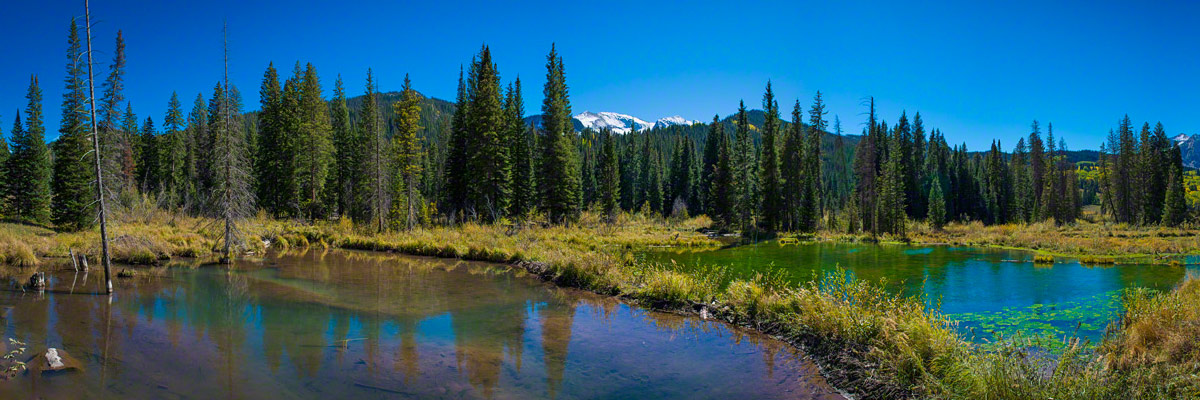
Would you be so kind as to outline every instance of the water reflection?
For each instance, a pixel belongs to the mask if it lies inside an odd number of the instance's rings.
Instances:
[[[111,298],[92,294],[102,292],[102,274],[75,274],[68,270],[49,274],[50,290],[43,294],[21,292],[12,278],[0,294],[4,335],[29,343],[28,357],[49,347],[63,348],[86,365],[83,371],[39,377],[25,375],[0,384],[0,398],[70,397],[215,398],[421,397],[426,398],[614,398],[653,397],[716,398],[839,398],[810,363],[783,343],[721,325],[678,316],[640,311],[608,298],[554,288],[502,266],[345,251],[309,251],[241,262],[232,268],[166,269],[161,277],[117,281],[117,294]]]
[[[1178,284],[1188,272],[1187,267],[1163,265],[1123,265],[1093,266],[1072,262],[1044,265],[1034,264],[1029,252],[947,246],[866,245],[833,243],[787,245],[765,242],[753,245],[703,252],[655,252],[644,255],[650,260],[686,268],[711,265],[727,265],[735,277],[747,278],[764,271],[771,271],[794,283],[809,281],[817,274],[841,266],[859,278],[877,282],[882,281],[895,292],[924,295],[930,308],[938,309],[963,323],[959,326],[964,334],[977,340],[993,339],[993,335],[1057,336],[1076,335],[1098,340],[1109,322],[1119,316],[1121,290],[1133,287],[1167,290]]]

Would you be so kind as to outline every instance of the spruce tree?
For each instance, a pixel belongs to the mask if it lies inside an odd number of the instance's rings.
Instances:
[[[560,223],[574,221],[579,216],[581,180],[578,156],[574,143],[574,131],[563,63],[553,44],[547,59],[547,82],[544,88],[544,97],[542,109],[542,157],[539,178],[539,190],[543,208],[551,222]]]
[[[1155,127],[1152,134],[1143,135],[1141,146],[1141,167],[1143,174],[1141,181],[1142,207],[1142,223],[1149,224],[1159,223],[1164,213],[1163,208],[1169,179],[1171,143],[1167,136],[1163,126],[1160,121]],[[1146,128],[1144,132],[1150,131]]]
[[[292,156],[289,144],[294,136],[283,131],[282,120],[282,93],[276,68],[270,63],[265,71],[260,88],[260,104],[261,110],[258,115],[259,135],[262,145],[257,147],[258,153],[254,167],[258,188],[257,195],[260,205],[270,214],[277,217],[283,216],[285,198],[284,193],[292,190],[287,185],[284,168],[287,164],[286,159]]]
[[[395,120],[395,129],[392,145],[395,156],[394,165],[397,171],[397,176],[393,198],[404,198],[403,206],[400,202],[393,202],[393,220],[398,222],[401,215],[405,223],[405,229],[411,229],[418,223],[417,206],[421,202],[418,186],[417,178],[421,173],[422,160],[424,151],[417,134],[420,129],[420,95],[413,89],[408,75],[406,73],[400,100],[392,105]],[[402,211],[396,208],[402,206]]]
[[[473,177],[468,187],[468,208],[487,221],[495,221],[507,214],[510,192],[511,164],[509,159],[506,120],[503,112],[499,77],[489,49],[485,44],[470,68],[467,90],[466,130],[467,134],[467,165]]]
[[[133,147],[133,140],[139,132],[125,130],[121,121],[122,117],[120,106],[124,103],[128,106],[123,94],[124,84],[123,80],[126,62],[124,41],[122,32],[118,30],[112,63],[109,68],[109,74],[102,86],[102,92],[98,108],[98,125],[101,141],[101,158],[106,190],[112,194],[119,193],[130,188],[135,183]]]
[[[510,207],[510,215],[522,219],[535,209],[536,201],[536,183],[534,177],[535,157],[535,137],[524,120],[524,108],[520,78],[518,77],[508,88],[504,110],[506,117],[506,126],[512,164],[511,189],[512,201]]]
[[[1030,185],[1032,189],[1033,204],[1030,213],[1030,219],[1035,218],[1040,211],[1040,205],[1042,194],[1045,184],[1044,179],[1046,167],[1044,160],[1044,152],[1045,148],[1041,136],[1038,121],[1034,120],[1031,125],[1031,131],[1028,142],[1029,147],[1030,175]]]
[[[735,175],[733,163],[733,152],[729,137],[723,130],[723,126],[719,121],[718,116],[714,116],[714,120],[709,135],[717,138],[716,146],[718,153],[717,159],[712,169],[712,180],[709,197],[710,216],[722,227],[731,229],[734,225],[736,199]]]
[[[758,179],[757,163],[755,159],[755,151],[750,134],[750,126],[744,102],[740,101],[737,116],[737,123],[732,162],[735,175],[736,195],[736,204],[735,208],[739,224],[744,232],[752,227],[756,211],[758,207],[758,202],[756,198],[758,191],[757,185]]]
[[[636,130],[627,134],[623,137],[625,144],[622,150],[620,169],[621,177],[620,181],[621,185],[620,195],[621,207],[625,210],[633,212],[640,206],[641,188],[639,184],[639,175],[642,170],[637,144],[638,142],[635,138]]]
[[[805,172],[808,167],[805,159],[806,153],[805,149],[807,141],[801,121],[802,115],[800,103],[796,100],[791,115],[792,123],[787,130],[783,143],[783,150],[781,156],[782,196],[782,202],[784,210],[783,228],[787,230],[800,230],[803,226],[802,222],[808,219],[805,214],[811,210],[806,205],[808,183]]]
[[[946,199],[942,188],[942,184],[939,177],[934,177],[929,194],[928,203],[929,204],[927,217],[930,224],[935,230],[941,230],[946,221]]]
[[[821,94],[819,90],[814,97],[814,102],[809,111],[809,123],[803,160],[804,186],[803,204],[804,210],[801,214],[803,218],[800,228],[807,232],[815,231],[822,214],[822,168],[821,137],[826,128],[826,122],[824,118],[826,113]]]
[[[335,83],[334,96],[331,107],[331,128],[333,136],[334,148],[336,207],[336,213],[343,218],[348,218],[355,213],[352,211],[359,203],[356,197],[361,169],[362,142],[357,135],[357,131],[351,126],[349,109],[347,102],[342,78],[340,73]]]
[[[317,73],[312,64],[308,63],[305,68],[300,88],[300,100],[298,106],[299,132],[298,148],[295,174],[299,191],[299,208],[310,219],[325,216],[325,205],[321,203],[324,193],[332,151],[330,119],[328,103],[322,98],[322,91]]]
[[[600,166],[599,183],[601,195],[601,209],[608,223],[614,223],[619,210],[617,202],[620,197],[620,183],[619,162],[616,150],[616,140],[611,131],[606,128],[601,134],[603,142],[600,160]]]
[[[1,129],[0,131],[0,216],[3,216],[7,212],[9,200],[7,191],[5,188],[6,184],[4,177],[7,173],[7,167],[10,154],[9,146]]]
[[[906,217],[905,208],[906,201],[904,189],[904,162],[905,158],[903,151],[905,142],[898,125],[896,131],[891,135],[887,143],[886,156],[879,184],[879,202],[876,211],[876,221],[879,231],[904,237]]]
[[[85,66],[77,25],[72,18],[68,42],[66,86],[62,106],[62,117],[59,130],[60,134],[54,145],[53,179],[52,184],[53,197],[51,206],[53,223],[57,229],[67,231],[77,231],[90,227],[94,218],[92,205],[95,191],[91,184],[93,178],[89,172],[89,161],[87,136],[90,119],[86,108],[87,96],[85,92]]]
[[[173,207],[179,205],[181,190],[184,185],[185,176],[184,165],[186,154],[186,145],[183,131],[184,121],[180,102],[177,95],[174,91],[168,104],[168,109],[164,121],[161,152],[159,161],[162,172],[162,183],[168,206]]]
[[[42,95],[37,76],[32,75],[26,97],[27,100],[25,126],[22,127],[19,112],[15,118],[12,133],[12,151],[5,168],[5,190],[8,201],[5,216],[23,222],[37,224],[45,224],[49,222],[51,197],[50,183],[51,177],[51,165],[49,153],[44,140],[44,129],[42,117]]]
[[[877,180],[880,162],[879,157],[879,147],[886,144],[881,142],[876,117],[873,96],[869,101],[869,107],[867,127],[855,150],[855,156],[853,164],[854,174],[856,178],[855,197],[854,201],[858,203],[857,208],[860,214],[861,228],[872,233],[878,233],[878,227],[876,223],[876,211],[878,199],[878,184]]]
[[[762,129],[762,156],[760,157],[759,178],[761,204],[760,208],[761,216],[759,226],[771,232],[779,227],[783,212],[779,166],[779,160],[777,138],[779,134],[779,108],[769,81],[763,99],[763,105],[765,113],[765,119]],[[799,120],[792,122],[798,124]]]
[[[144,193],[157,193],[160,188],[160,152],[159,139],[156,135],[154,124],[151,117],[147,117],[142,127],[142,132],[139,139],[140,155],[138,162],[136,162],[138,182],[139,186]]]
[[[719,119],[719,115],[714,115],[713,121],[709,126],[709,130],[706,135],[701,160],[699,176],[699,197],[701,210],[710,216],[715,217],[712,208],[712,203],[709,196],[712,192],[712,182],[714,182],[715,168],[718,161],[722,142],[723,130]],[[717,134],[718,130],[722,131],[720,135]]]
[[[466,130],[466,117],[468,109],[466,85],[462,70],[460,69],[456,99],[455,110],[451,121],[450,135],[444,169],[446,175],[445,208],[453,221],[456,217],[460,219],[465,219],[464,211],[465,211],[470,179],[468,167],[468,134]]]
[[[391,172],[389,143],[386,136],[379,109],[376,88],[372,72],[368,69],[365,98],[359,117],[359,128],[367,146],[363,167],[365,176],[364,189],[368,205],[367,209],[373,225],[378,231],[383,231],[386,226],[386,215],[389,211],[390,199],[389,181]]]
[[[1162,224],[1168,226],[1177,226],[1181,224],[1186,220],[1187,212],[1187,207],[1185,199],[1186,193],[1183,183],[1183,171],[1181,151],[1180,147],[1177,145],[1170,150],[1170,156],[1167,186],[1163,208]]]

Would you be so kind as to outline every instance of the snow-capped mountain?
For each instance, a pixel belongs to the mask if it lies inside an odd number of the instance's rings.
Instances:
[[[586,111],[572,117],[581,123],[584,128],[590,128],[598,131],[605,128],[609,128],[615,133],[624,134],[635,130],[639,131],[649,129],[660,128],[677,125],[690,125],[698,122],[687,120],[680,116],[673,116],[660,119],[652,123],[630,115],[611,112],[594,112]]]
[[[680,125],[687,126],[694,125],[700,122],[696,120],[688,120],[680,116],[674,116],[662,118],[656,121],[655,127],[660,127],[675,126]]]
[[[1200,134],[1191,135],[1181,134],[1172,138],[1172,141],[1180,147],[1183,165],[1194,168],[1200,168]]]
[[[625,134],[635,130],[643,130],[653,128],[654,124],[638,118],[629,115],[610,112],[600,112],[596,113],[588,111],[575,115],[573,118],[581,122],[584,128],[590,128],[597,131],[607,128],[611,129],[615,133]]]
[[[1178,144],[1180,144],[1187,141],[1193,137],[1183,133],[1180,133],[1180,134],[1172,138],[1172,142]]]

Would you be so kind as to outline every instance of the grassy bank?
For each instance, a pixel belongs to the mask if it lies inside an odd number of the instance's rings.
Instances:
[[[1179,227],[1144,226],[1086,221],[1081,220],[1076,224],[1057,226],[1051,222],[1024,224],[985,225],[979,222],[951,223],[938,230],[921,221],[909,221],[908,235],[902,238],[889,236],[873,237],[866,235],[828,231],[820,232],[817,237],[824,240],[843,241],[866,241],[875,240],[924,244],[944,244],[983,247],[993,247],[1033,251],[1039,258],[1039,262],[1052,262],[1057,258],[1076,259],[1089,264],[1135,263],[1153,263],[1164,264],[1180,262],[1180,256],[1200,254],[1200,229],[1191,226]]]
[[[345,223],[298,224],[259,217],[244,224],[251,252],[261,252],[266,245],[281,247],[328,246],[499,262],[515,265],[557,284],[623,297],[648,307],[700,315],[762,330],[805,348],[835,385],[865,398],[957,398],[1074,399],[1179,398],[1200,397],[1200,358],[1196,327],[1200,325],[1200,284],[1192,280],[1170,294],[1131,293],[1126,317],[1107,342],[1095,347],[1072,343],[1062,355],[1052,356],[1014,344],[986,351],[957,337],[951,319],[925,309],[923,299],[889,294],[880,283],[855,280],[843,271],[829,273],[801,286],[789,286],[762,276],[720,285],[728,276],[720,266],[685,273],[665,266],[638,262],[632,253],[649,246],[713,247],[721,244],[695,231],[710,222],[704,217],[672,222],[626,215],[611,226],[590,214],[571,227],[551,226],[468,225],[376,234]],[[220,227],[205,220],[146,211],[122,215],[118,221],[114,254],[143,261],[182,256],[210,255]],[[95,233],[58,234],[25,226],[1,225],[0,249],[20,248],[23,255],[11,259],[41,263],[66,254],[69,249],[94,253]]]

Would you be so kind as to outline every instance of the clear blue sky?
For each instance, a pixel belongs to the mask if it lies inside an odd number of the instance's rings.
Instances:
[[[1094,148],[1126,112],[1136,121],[1162,121],[1170,134],[1200,132],[1200,7],[1197,3],[1073,2],[944,2],[730,2],[548,2],[513,5],[503,2],[462,3],[453,1],[375,2],[109,1],[93,2],[100,81],[110,60],[116,30],[124,29],[128,54],[127,95],[140,119],[150,114],[160,126],[170,93],[177,90],[186,106],[201,90],[207,95],[221,74],[220,27],[226,17],[231,30],[231,79],[243,92],[248,110],[258,109],[258,86],[268,61],[287,72],[296,60],[315,64],[328,94],[338,73],[342,74],[352,95],[361,93],[367,67],[373,67],[383,90],[399,90],[405,72],[411,74],[416,89],[435,98],[453,99],[458,69],[485,43],[491,46],[504,81],[522,76],[528,114],[539,112],[545,55],[554,41],[564,58],[574,111],[616,111],[650,119],[679,114],[699,121],[734,112],[739,98],[760,109],[763,85],[771,78],[786,112],[797,97],[807,107],[816,89],[824,92],[832,114],[840,116],[847,131],[857,134],[864,120],[862,98],[875,95],[882,116],[893,123],[902,110],[921,111],[928,127],[940,127],[952,143],[965,142],[973,149],[983,149],[996,137],[1009,149],[1034,120],[1050,121],[1073,149]],[[48,136],[57,136],[69,18],[82,14],[82,0],[7,1],[0,8],[0,37],[7,38],[0,70],[0,127],[8,135],[15,109],[23,107],[29,74],[39,74],[45,92]]]

